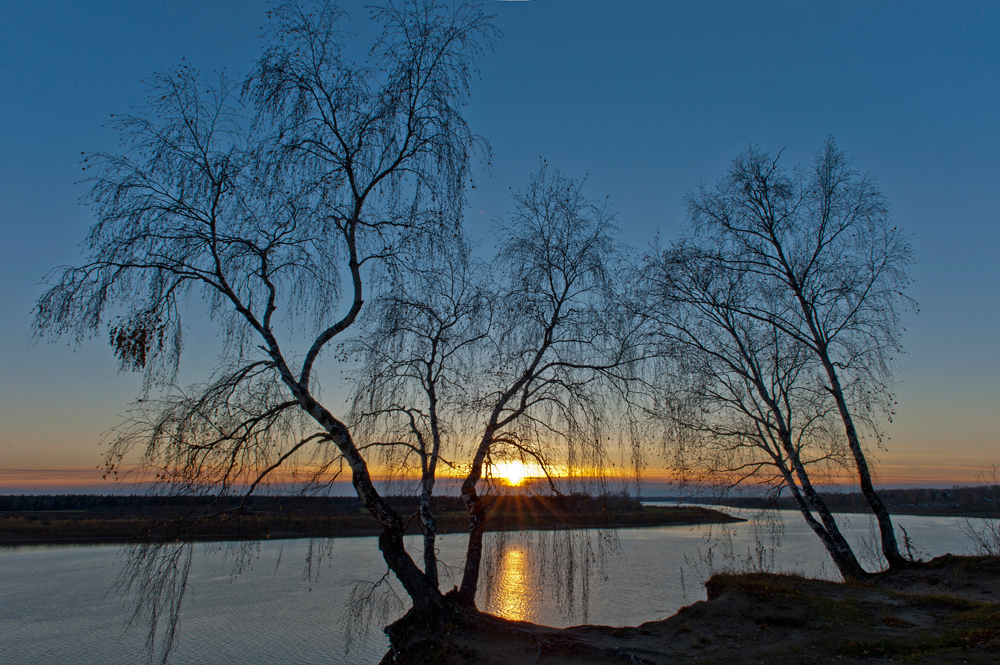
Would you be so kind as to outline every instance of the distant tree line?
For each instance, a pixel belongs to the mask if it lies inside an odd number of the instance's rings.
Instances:
[[[1000,512],[1000,505],[997,500],[1000,493],[995,486],[984,485],[968,487],[954,487],[950,489],[881,489],[880,494],[885,502],[893,511],[901,514],[914,513],[936,513],[969,515],[973,514],[994,515]],[[868,512],[867,503],[859,493],[824,493],[825,500],[832,509],[841,512]]]
[[[42,495],[0,495],[0,512],[55,511],[127,512],[135,513],[162,510],[218,507],[218,497],[185,495],[175,496],[140,494],[127,495],[46,494]],[[1000,487],[987,485],[934,488],[881,489],[880,495],[893,512],[901,514],[950,514],[994,516],[1000,513]],[[576,493],[567,495],[537,496],[498,495],[495,499],[495,512],[508,512],[515,501],[522,503],[522,508],[534,512],[618,512],[643,510],[641,501],[620,494],[593,496]],[[250,512],[294,511],[301,514],[326,514],[355,513],[365,508],[357,497],[318,496],[312,497],[254,496],[245,505]],[[700,496],[696,502],[745,508],[797,510],[796,500],[786,495],[776,498],[721,496]],[[865,513],[870,511],[862,493],[820,492],[825,503],[835,512]],[[461,512],[465,504],[458,496],[435,496],[432,505],[434,513]],[[410,496],[388,496],[387,501],[402,511],[416,512],[419,504]],[[664,496],[645,499],[683,502],[691,497]],[[242,499],[228,496],[226,500],[234,507]]]
[[[136,513],[178,508],[178,512],[185,512],[193,508],[209,508],[228,503],[235,507],[239,505],[240,497],[225,497],[190,495],[159,495],[155,494],[101,495],[58,494],[54,495],[24,495],[0,496],[0,511],[107,511]],[[279,508],[292,509],[303,512],[353,512],[364,509],[357,497],[341,497],[327,496],[305,497],[255,496],[246,503],[247,510],[273,511]]]
[[[192,507],[217,508],[222,503],[237,507],[242,497],[219,497],[213,496],[136,494],[126,495],[54,494],[40,495],[0,495],[0,512],[55,511],[75,511],[108,512],[139,514],[146,512],[168,511],[173,509],[180,515]],[[588,513],[642,511],[641,501],[621,494],[593,496],[579,493],[549,496],[498,496],[493,499],[496,512],[506,512],[516,505],[518,510],[540,513],[557,513],[580,512]],[[356,513],[365,509],[358,497],[310,496],[253,496],[243,507],[247,512],[275,512],[280,510],[302,514],[335,514]],[[459,496],[435,496],[432,507],[435,513],[464,511],[464,503]],[[412,496],[386,496],[387,502],[405,512],[415,512],[419,506]]]
[[[1000,487],[988,485],[956,486],[949,489],[927,488],[884,489],[878,491],[886,505],[896,514],[936,514],[972,516],[994,516],[1000,514]],[[798,506],[794,498],[786,496],[750,497],[731,496],[701,496],[694,498],[694,502],[743,508],[797,510]],[[870,509],[864,496],[857,492],[836,492],[820,491],[821,500],[833,511],[840,513],[869,513]],[[650,498],[680,502],[692,501],[692,497],[667,496]]]

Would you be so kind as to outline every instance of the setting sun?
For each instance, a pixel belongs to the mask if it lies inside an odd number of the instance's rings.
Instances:
[[[519,461],[504,461],[491,464],[490,472],[494,478],[503,480],[506,485],[513,486],[519,486],[528,478],[544,477],[545,473],[540,465],[532,463],[526,463]]]

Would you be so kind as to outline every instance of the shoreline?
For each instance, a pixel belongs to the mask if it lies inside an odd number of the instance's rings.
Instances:
[[[382,532],[369,515],[308,515],[300,516],[263,514],[243,516],[240,530],[232,531],[230,521],[215,520],[193,526],[177,518],[164,520],[151,517],[97,517],[84,511],[72,516],[52,511],[0,512],[0,548],[45,545],[97,545],[147,543],[168,541],[189,542],[222,542],[276,540],[306,538],[348,538],[377,536]],[[640,511],[568,514],[504,514],[493,516],[487,524],[487,531],[520,531],[639,528],[733,523],[745,520],[714,509],[699,507],[647,507]],[[465,532],[467,515],[446,513],[438,516],[438,536]],[[413,522],[406,535],[420,535],[419,527]]]
[[[708,599],[682,608],[671,616],[634,626],[579,625],[561,629],[531,623],[506,620],[489,615],[456,613],[442,627],[430,629],[403,619],[387,628],[394,649],[381,660],[382,665],[420,665],[431,662],[443,665],[570,665],[585,662],[591,665],[729,665],[736,663],[779,665],[844,665],[897,662],[918,663],[925,665],[994,664],[1000,659],[1000,557],[945,555],[926,562],[921,561],[859,581],[833,582],[786,574],[762,573],[717,573],[705,583]]]

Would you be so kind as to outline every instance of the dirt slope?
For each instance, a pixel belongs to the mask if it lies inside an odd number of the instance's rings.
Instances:
[[[772,574],[715,575],[707,584],[709,600],[686,607],[670,618],[633,627],[578,626],[562,630],[482,616],[459,618],[433,633],[417,631],[407,637],[395,656],[387,654],[384,664],[409,665],[430,663],[491,665],[650,664],[736,664],[965,663],[1000,664],[1000,558],[946,556],[861,583],[845,584]]]

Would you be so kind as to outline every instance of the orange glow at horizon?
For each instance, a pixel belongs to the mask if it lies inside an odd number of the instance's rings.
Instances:
[[[505,461],[492,463],[489,468],[489,472],[492,477],[503,480],[506,485],[514,487],[520,486],[528,479],[545,477],[546,473],[540,465],[532,463],[527,463],[516,461]],[[562,475],[550,469],[548,475]]]
[[[56,492],[116,493],[142,490],[134,485],[144,485],[148,478],[135,468],[124,467],[119,477],[102,479],[103,469],[92,466],[60,467],[0,467],[0,494],[15,492],[47,493]],[[910,459],[899,454],[876,466],[876,487],[972,486],[986,483],[984,475],[990,468],[987,460],[972,459],[966,462],[924,456]],[[484,474],[509,487],[521,487],[534,480],[546,478],[546,474],[540,465],[509,460],[490,464]],[[650,468],[641,473],[641,482],[654,484],[703,485],[698,479],[688,478],[686,482],[665,468]],[[313,478],[316,469],[301,469],[274,473],[271,479],[274,484],[293,484],[305,478]],[[857,481],[848,471],[837,474],[828,474],[817,484],[853,488]],[[578,478],[588,478],[592,475],[583,470],[571,470],[561,464],[547,469],[553,478],[564,478],[572,475]],[[350,487],[350,472],[341,472],[338,477],[329,472],[321,475],[321,481],[342,483]],[[604,478],[633,479],[631,471],[619,467],[605,471]],[[440,473],[440,479],[460,480],[465,476],[461,470]],[[376,483],[390,477],[376,466],[371,472]]]

